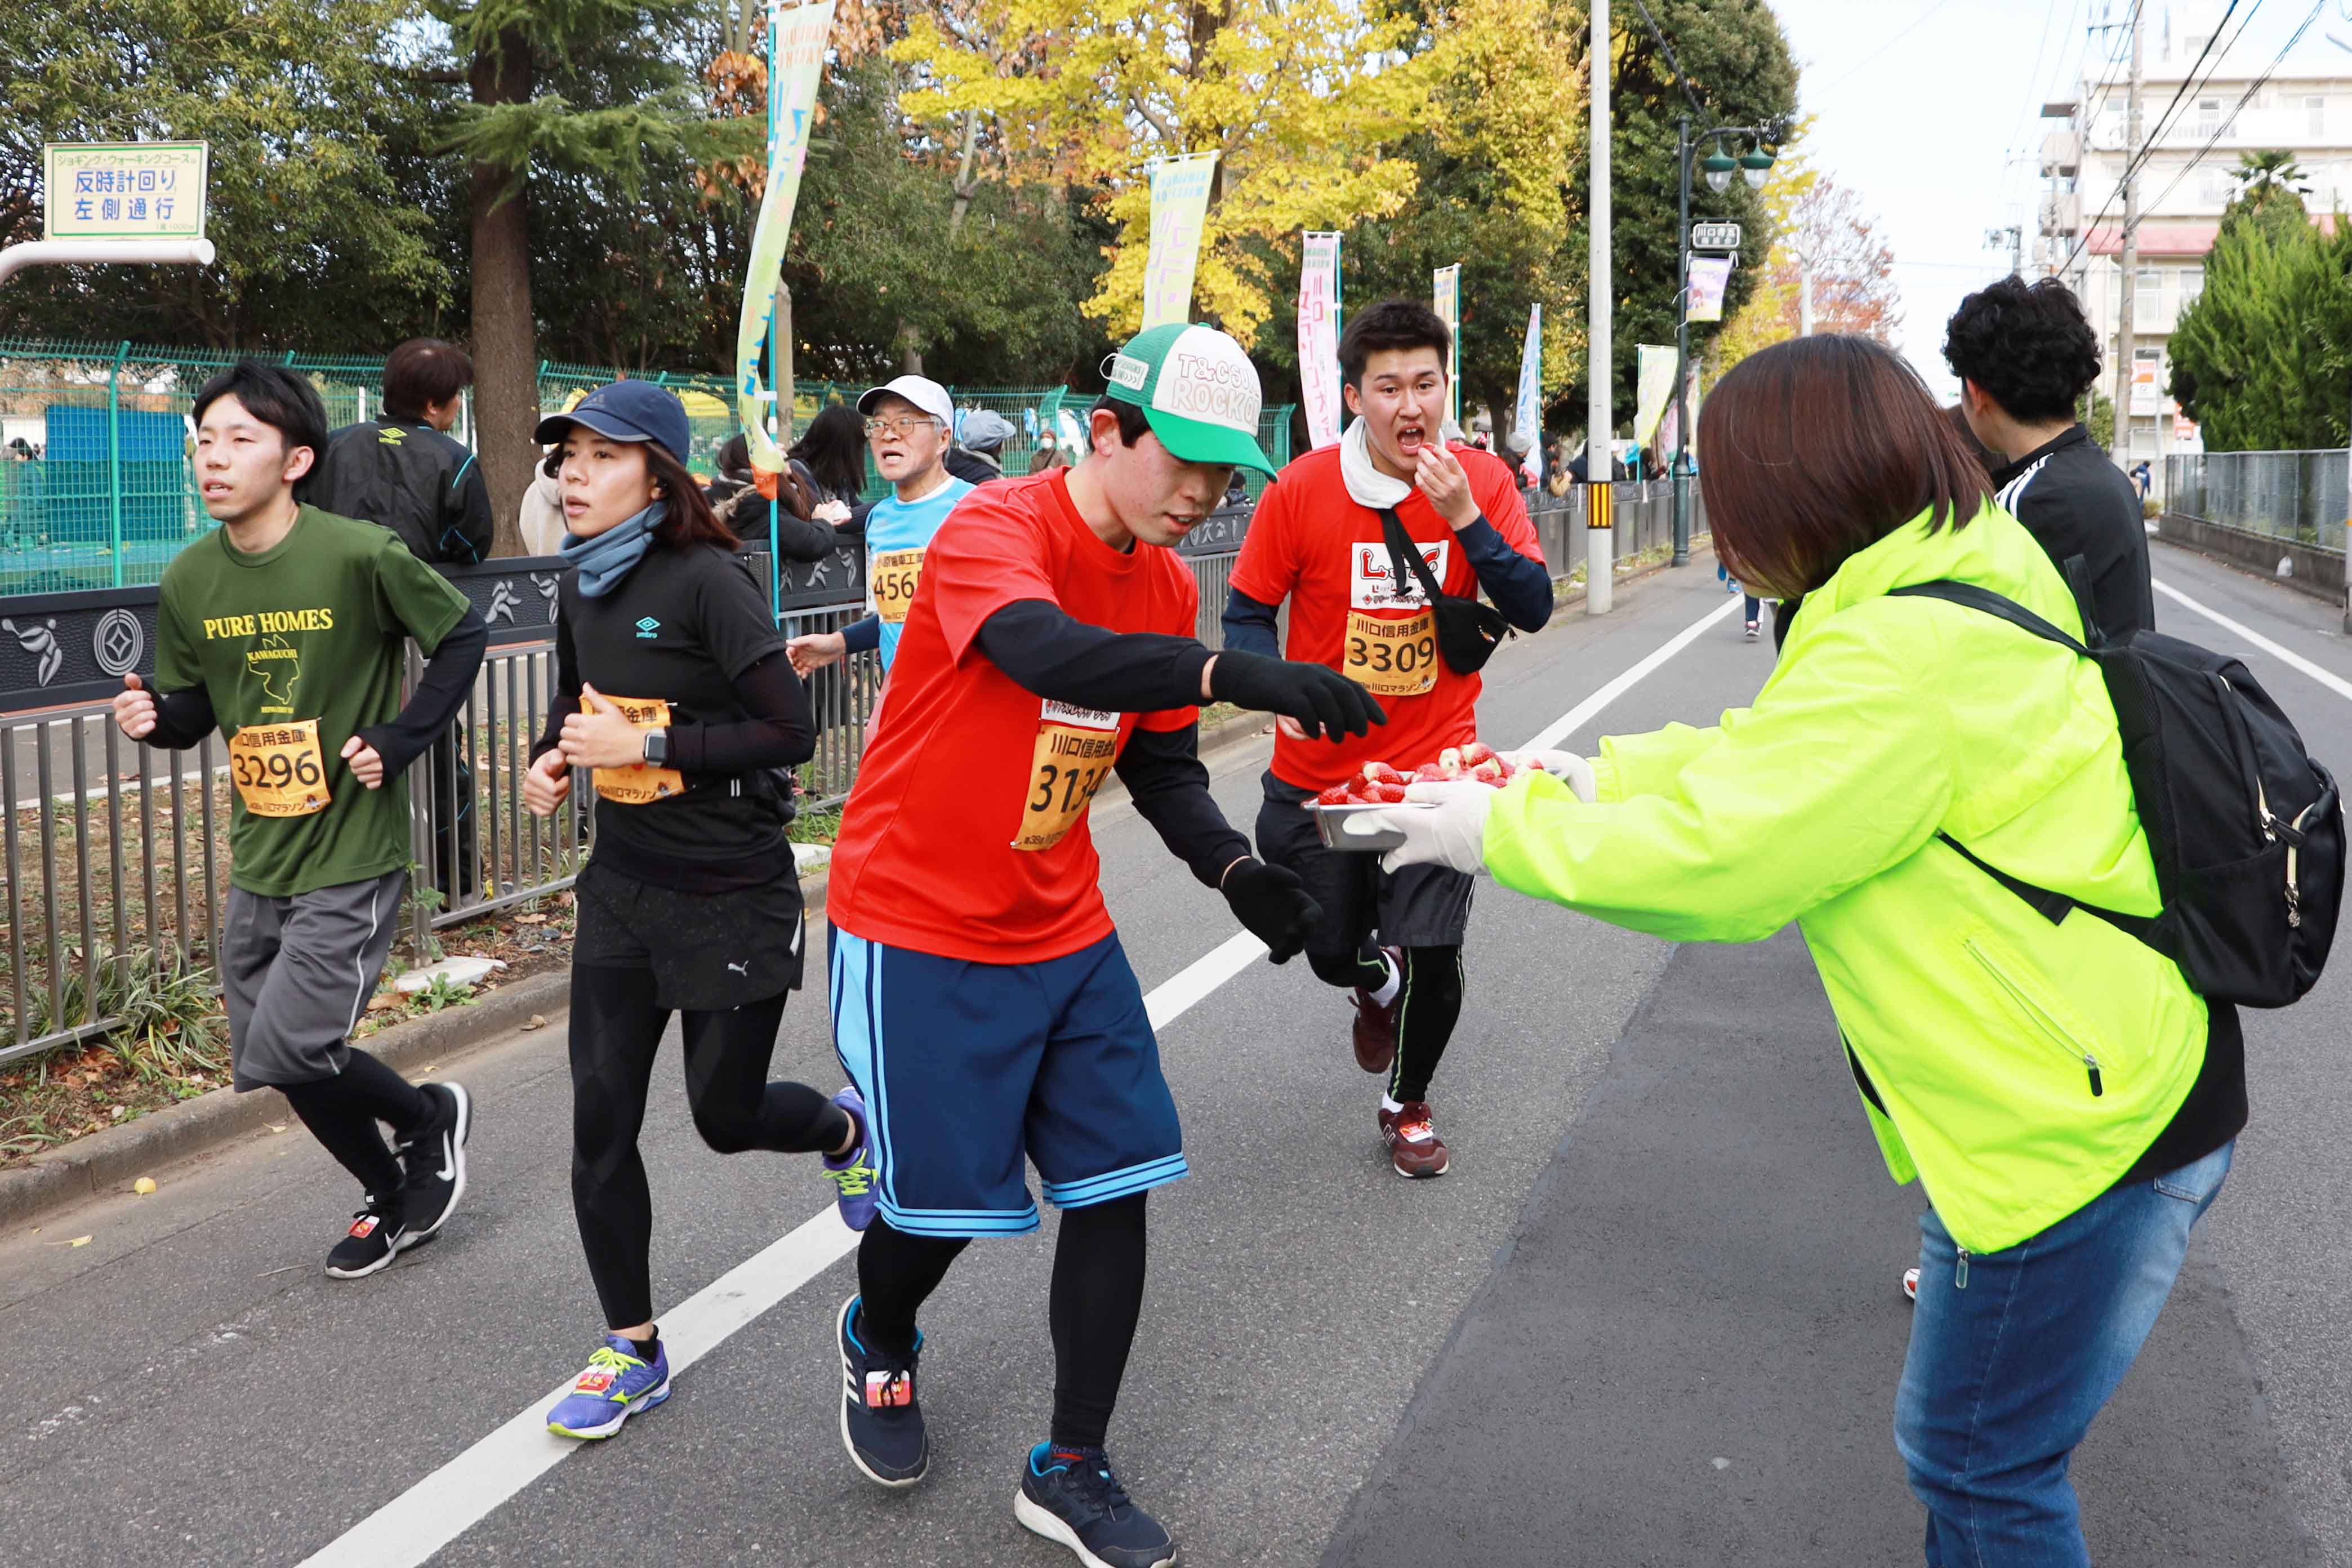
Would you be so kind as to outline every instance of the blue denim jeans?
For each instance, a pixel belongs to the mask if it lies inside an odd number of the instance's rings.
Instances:
[[[1926,1561],[1929,1568],[2089,1568],[2069,1470],[2072,1453],[2132,1364],[2175,1284],[2194,1224],[2216,1196],[2230,1168],[2233,1143],[2162,1177],[2117,1187],[2035,1237],[1995,1254],[1964,1255],[1932,1209],[1923,1216],[1916,1314],[1896,1403],[1895,1434],[1915,1493],[1927,1507]]]

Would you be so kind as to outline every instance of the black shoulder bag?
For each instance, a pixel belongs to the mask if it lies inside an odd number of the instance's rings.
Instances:
[[[1444,595],[1427,563],[1392,509],[1382,508],[1384,532],[1399,595],[1409,592],[1408,572],[1417,578],[1432,607],[1436,643],[1447,667],[1463,675],[1478,673],[1505,637],[1516,635],[1506,617],[1497,610],[1475,598]]]

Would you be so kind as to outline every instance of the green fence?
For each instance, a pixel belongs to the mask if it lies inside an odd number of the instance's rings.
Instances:
[[[188,465],[192,397],[205,380],[240,356],[222,350],[0,339],[0,595],[55,592],[153,583],[176,552],[210,528]],[[1005,416],[1016,433],[1001,456],[1009,475],[1026,472],[1043,430],[1068,437],[1082,426],[1088,396],[1067,388],[949,387],[959,410],[987,408]],[[382,358],[283,353],[258,356],[309,374],[322,396],[331,427],[378,416]],[[715,471],[717,452],[738,430],[729,379],[707,373],[631,372],[677,390],[687,404],[695,437],[688,465],[700,474]],[[594,366],[542,362],[538,375],[539,407],[556,412],[623,373]],[[807,379],[795,383],[792,425],[798,435],[828,404],[853,401],[863,387]],[[1289,458],[1292,407],[1267,409],[1261,437],[1278,465]],[[868,494],[879,495],[886,488],[868,464]],[[470,405],[456,435],[471,440]]]

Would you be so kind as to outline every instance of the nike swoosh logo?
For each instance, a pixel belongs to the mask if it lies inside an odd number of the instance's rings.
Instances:
[[[453,1136],[445,1132],[444,1141],[445,1154],[443,1166],[436,1173],[438,1179],[444,1181],[455,1180],[455,1144]]]

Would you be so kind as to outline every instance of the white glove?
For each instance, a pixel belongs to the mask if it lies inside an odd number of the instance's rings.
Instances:
[[[1597,777],[1587,759],[1571,752],[1553,750],[1533,750],[1500,753],[1516,771],[1535,768],[1548,773],[1568,784],[1579,800],[1586,804],[1593,803],[1597,796]]]
[[[1381,867],[1391,873],[1413,864],[1435,864],[1470,874],[1485,873],[1483,848],[1487,816],[1496,793],[1490,786],[1474,781],[1416,782],[1407,786],[1407,801],[1432,805],[1436,809],[1382,813],[1376,819],[1369,815],[1356,819],[1369,826],[1374,820],[1404,835],[1405,845],[1382,856]]]

